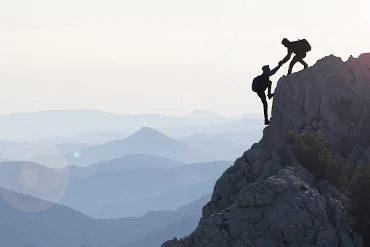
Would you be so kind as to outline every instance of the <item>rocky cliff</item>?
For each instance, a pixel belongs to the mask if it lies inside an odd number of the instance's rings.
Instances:
[[[282,78],[278,82],[275,92],[270,125],[265,128],[263,138],[234,163],[219,179],[215,186],[211,201],[204,206],[198,228],[189,236],[179,240],[175,238],[162,244],[162,247],[216,247],[231,246],[235,247],[256,246],[328,247],[333,246],[360,247],[364,246],[362,237],[358,233],[350,231],[346,209],[350,203],[349,199],[326,180],[319,181],[298,162],[289,144],[287,134],[290,129],[295,129],[302,134],[320,133],[332,142],[332,154],[338,156],[347,158],[354,165],[360,162],[369,162],[370,148],[370,54],[363,54],[356,58],[351,57],[345,62],[332,55],[319,60],[312,67]]]

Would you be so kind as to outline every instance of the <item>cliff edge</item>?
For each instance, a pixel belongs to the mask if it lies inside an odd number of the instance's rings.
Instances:
[[[345,158],[354,166],[370,162],[370,53],[355,58],[351,57],[345,62],[332,55],[320,59],[312,67],[282,78],[278,81],[273,100],[272,114],[270,125],[265,128],[263,138],[234,163],[219,179],[215,186],[211,201],[204,206],[198,227],[189,236],[179,240],[175,238],[162,244],[162,247],[222,247],[226,246],[241,247],[253,246],[264,247],[288,246],[297,247],[323,247],[330,246],[360,247],[364,246],[363,238],[349,227],[348,210],[351,203],[342,190],[326,179],[318,179],[297,158],[289,139],[289,131],[294,130],[297,134],[309,135],[319,133],[331,142],[331,156]]]

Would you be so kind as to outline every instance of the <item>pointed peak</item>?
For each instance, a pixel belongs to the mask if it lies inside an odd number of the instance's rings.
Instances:
[[[152,128],[148,127],[143,127],[141,128],[137,131],[130,136],[165,136],[165,135],[158,131]]]
[[[136,133],[141,132],[157,132],[160,133],[158,131],[152,128],[148,127],[143,127],[139,129]]]

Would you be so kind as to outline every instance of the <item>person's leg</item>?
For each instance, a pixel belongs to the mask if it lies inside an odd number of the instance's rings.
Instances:
[[[304,69],[308,68],[308,64],[302,59],[299,60],[299,61],[304,67]]]
[[[264,114],[265,121],[265,125],[269,124],[268,115],[268,106],[265,93],[264,91],[261,91],[257,92],[257,93],[261,100],[263,104]]]
[[[274,95],[275,94],[271,93],[271,89],[272,83],[270,79],[268,86],[268,98],[271,99]]]
[[[298,57],[298,61],[304,66],[304,69],[308,68],[308,65],[303,59],[306,57],[307,53],[305,53],[303,54]]]
[[[295,55],[292,60],[290,64],[289,65],[288,74],[289,76],[292,72],[293,67],[298,61],[299,60],[301,59]]]

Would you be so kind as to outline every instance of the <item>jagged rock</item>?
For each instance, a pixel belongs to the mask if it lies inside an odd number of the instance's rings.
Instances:
[[[258,148],[259,144],[258,143],[254,143],[251,147],[251,149],[253,149]]]
[[[175,237],[171,240],[169,240],[162,244],[161,247],[170,247],[175,244],[177,243],[177,238]]]
[[[352,163],[352,164],[356,164],[363,155],[363,154],[365,150],[365,148],[363,146],[356,144],[349,156],[348,161]]]
[[[345,213],[343,209],[340,205],[334,206],[335,210],[336,222],[339,227],[337,229],[331,222],[327,212],[327,204],[325,198],[316,191],[312,189],[302,190],[300,185],[302,182],[296,175],[293,168],[289,167],[280,169],[278,174],[260,182],[252,183],[242,189],[236,200],[236,204],[232,205],[229,209],[216,214],[212,215],[188,237],[177,242],[172,246],[195,246],[193,247],[209,246],[248,246],[249,243],[252,246],[288,246],[295,244],[313,243],[318,238],[317,244],[333,246],[341,241],[347,242],[351,240],[351,236],[343,230],[340,240],[336,233],[345,227],[341,219],[345,219]]]
[[[347,231],[349,226],[348,227],[348,222],[345,214],[343,214],[344,210],[343,206],[341,204],[338,200],[329,198],[327,201],[328,210],[327,208],[328,216],[329,218],[335,228],[341,231]]]
[[[370,86],[369,88],[370,74],[368,68],[370,63],[369,59],[370,53],[361,55],[358,59],[354,59],[344,62],[339,58],[332,55],[319,60],[315,65],[307,69],[280,79],[277,84],[274,97],[274,103],[272,107],[272,116],[268,133],[270,136],[263,138],[273,143],[277,142],[284,137],[288,129],[298,126],[308,125],[312,124],[312,119],[318,119],[322,122],[320,128],[330,138],[337,142],[341,140],[346,140],[347,147],[360,143],[365,146],[370,146],[370,128],[367,127],[370,120]],[[347,140],[348,136],[353,137]]]
[[[242,190],[238,195],[236,199],[236,205],[244,207],[259,207],[268,205],[272,203],[275,196],[283,193],[287,188],[287,183],[283,180],[275,179],[271,177],[265,180],[260,183],[254,183],[250,184],[244,188]]]
[[[253,246],[270,247],[282,246],[299,247],[341,247],[346,246],[363,247],[363,241],[359,233],[349,233],[346,212],[350,206],[350,200],[327,181],[316,181],[311,173],[299,164],[287,139],[288,130],[296,128],[304,134],[311,134],[316,131],[332,141],[333,153],[348,157],[354,162],[361,160],[370,161],[370,98],[370,54],[363,54],[357,59],[352,58],[345,62],[332,55],[319,60],[314,66],[280,79],[275,92],[270,125],[264,129],[261,141],[255,144],[238,159],[233,166],[226,171],[216,183],[211,201],[203,208],[202,217],[197,228],[187,237],[172,242],[164,247],[222,247],[226,246],[239,247]]]
[[[326,198],[326,200],[334,199],[339,201],[342,207],[343,206],[346,210],[347,212],[350,207],[350,199],[345,196],[341,193],[331,184],[328,181],[324,180],[319,182],[318,189],[319,193]]]
[[[251,149],[247,151],[246,154],[246,159],[249,164],[254,164],[256,162],[257,158],[258,150],[256,149]]]

